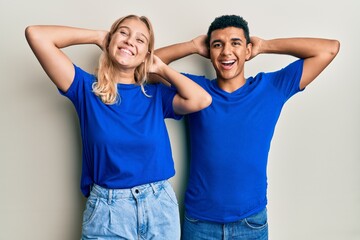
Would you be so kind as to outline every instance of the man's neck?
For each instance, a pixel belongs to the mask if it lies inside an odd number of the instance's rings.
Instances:
[[[237,90],[243,86],[246,82],[245,76],[241,78],[227,79],[219,79],[218,77],[217,83],[220,89],[221,89],[226,92],[231,93]]]

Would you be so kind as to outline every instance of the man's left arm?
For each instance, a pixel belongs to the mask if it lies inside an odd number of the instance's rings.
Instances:
[[[339,51],[340,45],[339,41],[330,39],[312,38],[285,38],[266,40],[255,37],[251,37],[251,42],[253,46],[252,58],[259,54],[266,54],[266,53],[291,55],[295,57],[304,59],[303,73],[300,82],[300,89],[304,89],[308,85],[326,68],[335,57]]]

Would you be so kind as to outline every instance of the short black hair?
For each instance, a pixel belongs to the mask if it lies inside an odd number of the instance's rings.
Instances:
[[[248,22],[240,16],[236,15],[223,15],[214,19],[214,20],[209,27],[207,34],[207,38],[206,42],[207,46],[210,46],[210,41],[211,33],[216,30],[221,29],[223,29],[229,27],[234,27],[238,28],[243,29],[246,40],[246,44],[250,43],[250,35],[249,31]]]

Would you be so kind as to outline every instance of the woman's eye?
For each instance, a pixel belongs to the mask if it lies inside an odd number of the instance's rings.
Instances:
[[[140,43],[144,43],[144,40],[140,39],[138,39],[136,40]]]
[[[121,34],[125,36],[127,36],[127,32],[123,31],[120,31],[120,35]]]

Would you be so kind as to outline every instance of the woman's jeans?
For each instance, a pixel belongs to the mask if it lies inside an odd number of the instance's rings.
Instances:
[[[182,236],[182,240],[247,240],[267,240],[268,237],[267,213],[266,208],[264,210],[239,221],[230,223],[218,223],[203,221],[195,219],[185,216],[184,219],[183,231]]]
[[[173,189],[168,181],[162,181],[154,183],[147,184],[128,189],[106,189],[94,184],[86,204],[86,208],[83,215],[83,220],[82,239],[105,239],[109,240],[116,239],[129,239],[133,240],[142,239],[176,240],[180,239],[180,225],[178,203]]]

